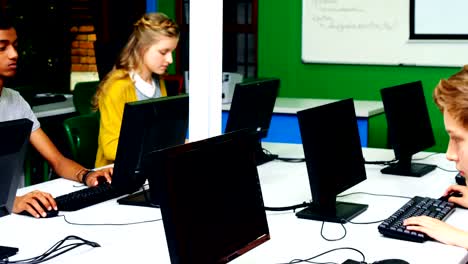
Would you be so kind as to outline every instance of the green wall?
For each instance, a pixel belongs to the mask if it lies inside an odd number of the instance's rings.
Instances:
[[[441,152],[445,151],[448,139],[444,129],[442,116],[432,100],[432,90],[441,78],[446,78],[460,69],[458,68],[383,66],[323,64],[302,64],[301,59],[301,30],[302,0],[289,1],[277,0],[259,0],[258,15],[258,76],[278,76],[281,80],[280,97],[323,98],[339,99],[351,97],[357,100],[380,100],[379,89],[395,85],[418,80],[422,81],[437,145],[430,150]],[[372,127],[370,138],[379,137],[386,129],[385,118],[381,118],[379,128]],[[380,142],[370,146],[381,147],[384,140],[370,140],[370,144]]]
[[[176,1],[174,0],[158,0],[157,3],[157,11],[165,14],[171,18],[175,20],[176,20],[176,16],[175,5]],[[167,70],[169,74],[175,74],[175,63],[173,63],[169,66]],[[174,62],[176,61],[175,57],[176,55],[174,51],[173,56],[173,58]]]

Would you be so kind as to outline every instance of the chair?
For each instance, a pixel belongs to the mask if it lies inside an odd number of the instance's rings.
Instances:
[[[87,168],[94,168],[96,155],[98,146],[99,124],[99,112],[94,112],[90,114],[80,115],[66,119],[63,123],[68,141],[72,158],[75,161]]]
[[[99,84],[99,81],[90,81],[86,82],[80,82],[76,83],[73,92],[73,102],[76,110],[79,115],[89,114],[93,112],[92,105],[91,105],[93,97]]]
[[[166,85],[167,95],[169,96],[178,95],[184,93],[183,80],[183,76],[181,75],[165,75],[163,78]]]

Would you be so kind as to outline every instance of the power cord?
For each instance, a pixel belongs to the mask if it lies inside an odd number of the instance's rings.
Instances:
[[[395,163],[399,160],[394,159],[393,160],[387,161],[364,161],[365,164],[369,164],[382,165],[387,166]]]
[[[439,166],[435,166],[439,169],[447,172],[457,172],[457,173],[460,171],[456,170],[451,170],[443,168]]]
[[[101,247],[98,243],[84,239],[74,235],[71,235],[66,237],[58,242],[45,252],[38,256],[27,259],[11,261],[7,260],[9,259],[4,260],[0,260],[0,264],[10,264],[17,263],[28,264],[32,264],[41,263],[47,261],[63,254],[69,251],[81,246],[86,245],[93,247]],[[68,241],[72,241],[73,240],[77,240],[81,242],[75,242],[70,244],[64,245],[64,243]]]
[[[397,195],[379,194],[370,193],[366,192],[355,192],[351,193],[337,196],[338,197],[344,197],[357,194],[363,194],[375,196],[394,197],[398,198],[411,199],[412,197],[401,196]],[[342,237],[334,239],[328,238],[323,234],[323,229],[325,221],[324,222],[323,220],[321,229],[320,234],[322,238],[328,241],[338,241],[346,237],[347,231],[345,225],[342,223],[340,223],[344,231],[344,235]],[[363,222],[355,222],[344,219],[341,220],[345,222],[345,223],[356,224],[374,224],[382,222],[388,218],[385,218],[385,219],[373,221]]]
[[[346,194],[336,196],[339,197],[344,197],[352,195],[360,194],[364,194],[374,196],[392,197],[398,198],[411,199],[412,197],[396,195],[384,194],[378,194],[366,192],[354,192]]]
[[[295,211],[297,209],[306,207],[312,205],[312,203],[310,202],[302,202],[304,203],[289,206],[279,207],[266,207],[265,205],[264,209],[268,211],[286,211],[291,210]]]
[[[277,157],[276,159],[281,161],[295,163],[305,162],[305,158],[291,158],[281,157]]]
[[[316,262],[310,261],[324,255],[328,254],[335,251],[342,250],[351,250],[359,253],[362,257],[362,262],[365,262],[365,255],[359,250],[355,248],[349,247],[341,247],[339,248],[335,248],[324,252],[309,258],[305,259],[294,259],[289,262],[285,263],[277,263],[280,264],[292,264],[304,262],[310,263],[321,264],[333,264],[331,263],[338,264],[334,262]]]
[[[65,215],[58,215],[62,217],[63,217],[65,222],[71,225],[86,226],[123,226],[141,224],[155,222],[161,221],[163,219],[144,220],[144,221],[125,223],[75,223],[68,220]]]

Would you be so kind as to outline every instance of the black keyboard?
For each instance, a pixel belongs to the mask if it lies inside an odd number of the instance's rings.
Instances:
[[[125,193],[118,191],[109,184],[105,183],[94,187],[90,187],[59,196],[55,198],[57,205],[59,211],[74,211],[112,199],[120,196]]]
[[[455,209],[455,204],[438,199],[426,197],[415,196],[409,201],[378,226],[379,232],[385,236],[410,241],[419,242],[423,242],[431,238],[420,232],[407,230],[403,225],[403,221],[409,217],[425,215],[444,221]]]

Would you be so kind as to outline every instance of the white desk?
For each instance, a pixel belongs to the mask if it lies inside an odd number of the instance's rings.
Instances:
[[[278,97],[276,100],[273,112],[280,114],[296,114],[298,111],[327,104],[332,102],[339,101],[332,99],[324,99],[302,98],[294,98]],[[383,103],[379,101],[354,100],[355,106],[356,116],[362,118],[368,118],[380,114],[384,112]],[[223,104],[222,110],[230,110],[230,104]]]
[[[56,242],[68,235],[76,235],[101,244],[100,248],[81,247],[48,262],[49,263],[169,263],[169,256],[162,221],[126,226],[81,226],[66,224],[62,217],[47,219],[36,219],[16,214],[0,218],[0,245],[19,247],[20,252],[10,260],[23,259],[41,254]],[[267,212],[271,239],[236,259],[231,263],[284,263],[296,258],[308,258],[331,249],[341,247],[353,247],[365,253],[367,262],[390,258],[400,258],[412,263],[466,263],[468,257],[466,249],[446,245],[431,241],[420,243],[402,241],[381,236],[377,229],[378,224],[360,225],[346,224],[347,234],[343,240],[329,243],[320,236],[321,222],[309,220],[299,219],[291,212]],[[273,207],[296,204],[311,199],[305,163],[290,163],[275,161],[258,167],[265,205]],[[446,172],[438,169],[421,178],[381,175],[379,165],[367,165],[367,180],[350,189],[346,193],[361,191],[384,194],[439,197],[447,185],[454,183],[455,173]],[[161,218],[159,209],[117,205],[114,199],[76,212],[65,213],[68,221],[83,223],[125,223]],[[405,203],[407,199],[356,194],[341,199],[370,205],[367,211],[355,218],[354,222],[365,222],[385,219]],[[35,189],[47,190],[56,196],[75,189],[73,182],[61,179],[18,190],[22,193]],[[302,157],[302,146],[294,144],[281,144],[265,143],[264,147],[282,157]],[[344,250],[334,252],[314,260],[341,263],[348,259],[362,260],[360,255],[354,251]],[[393,150],[364,149],[365,160],[389,160],[393,158]],[[467,229],[468,210],[458,208],[447,221],[462,228]],[[324,235],[329,238],[337,238],[343,236],[343,230],[340,224],[326,223],[324,229]],[[428,163],[435,163],[443,168],[454,169],[454,165],[446,160],[442,153],[423,160]],[[347,173],[344,169],[337,166],[336,173]],[[415,157],[426,157],[420,154]]]
[[[37,118],[41,118],[46,117],[60,115],[65,114],[74,113],[76,110],[73,103],[73,99],[72,95],[66,95],[67,99],[66,101],[58,102],[54,103],[35,106],[32,107],[32,109],[35,114]]]
[[[273,112],[273,115],[267,137],[262,140],[268,142],[295,143],[302,143],[299,126],[297,118],[297,112],[303,110],[327,104],[339,100],[331,99],[292,98],[278,97],[276,100]],[[374,101],[354,100],[354,104],[357,118],[359,132],[361,139],[361,144],[364,148],[368,146],[369,136],[369,119],[384,113],[383,103],[379,101]],[[228,112],[230,108],[230,104],[223,104],[222,108],[223,112],[222,121],[222,128],[225,129],[228,117]]]

